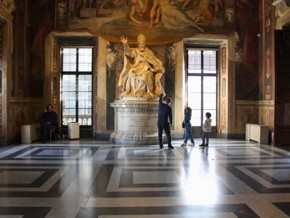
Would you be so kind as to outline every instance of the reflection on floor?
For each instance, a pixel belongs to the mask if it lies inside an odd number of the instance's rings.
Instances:
[[[158,145],[142,146],[123,146],[92,140],[55,141],[50,144],[39,144],[19,145],[0,148],[0,217],[27,217],[36,218],[40,217],[67,218],[76,217],[136,218],[178,218],[201,217],[205,218],[260,217],[268,217],[277,218],[290,217],[290,153],[285,146],[281,148],[244,141],[238,141],[219,139],[211,139],[210,147],[202,149],[197,145],[193,147],[181,147],[182,141],[174,141],[175,150],[166,149],[160,150]]]

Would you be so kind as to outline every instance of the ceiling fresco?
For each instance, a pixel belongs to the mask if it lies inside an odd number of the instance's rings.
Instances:
[[[178,41],[184,38],[191,37],[197,34],[203,33],[212,34],[225,34],[230,32],[235,21],[235,2],[228,0],[137,0],[103,0],[99,1],[93,0],[70,0],[70,10],[69,29],[74,30],[80,30],[85,29],[108,40],[119,42],[121,36],[127,37],[130,43],[135,43],[138,34],[143,33],[146,37],[149,44],[164,44]]]

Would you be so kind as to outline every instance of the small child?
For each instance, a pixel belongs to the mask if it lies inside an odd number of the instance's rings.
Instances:
[[[209,140],[209,133],[210,133],[212,128],[211,125],[212,120],[211,117],[211,113],[207,112],[205,115],[206,119],[203,125],[202,130],[203,128],[202,139],[202,144],[198,145],[202,148],[205,148],[203,147],[208,146]]]

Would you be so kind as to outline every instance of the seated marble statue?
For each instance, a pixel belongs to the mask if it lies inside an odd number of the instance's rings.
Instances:
[[[162,63],[154,54],[150,49],[146,47],[146,39],[143,34],[139,34],[137,38],[138,46],[135,48],[130,48],[126,38],[122,36],[121,41],[124,46],[124,67],[120,75],[118,85],[122,90],[121,97],[129,96],[136,97],[143,97],[147,98],[158,97],[161,93],[163,89],[160,80],[164,72],[164,69]]]

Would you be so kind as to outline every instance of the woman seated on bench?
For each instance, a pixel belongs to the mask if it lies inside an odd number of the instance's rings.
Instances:
[[[43,143],[46,143],[47,139],[47,136],[48,132],[53,131],[55,131],[55,135],[57,136],[59,132],[57,113],[54,111],[53,110],[53,106],[50,104],[48,104],[46,108],[46,111],[42,114],[40,123],[41,129],[41,139]]]

